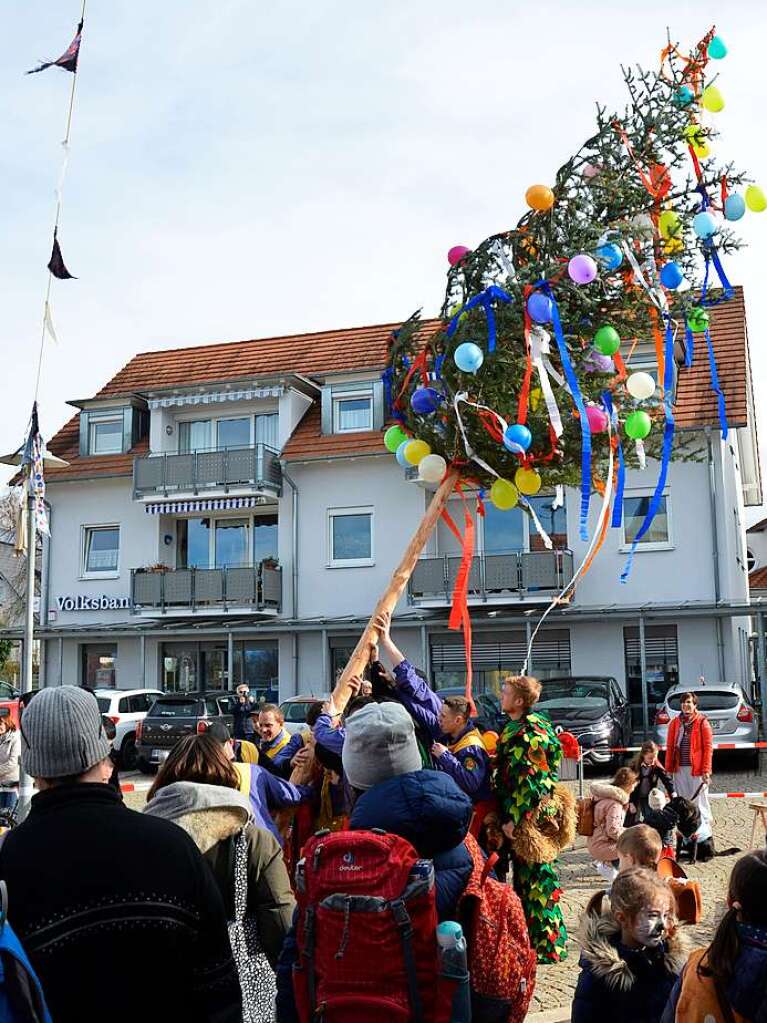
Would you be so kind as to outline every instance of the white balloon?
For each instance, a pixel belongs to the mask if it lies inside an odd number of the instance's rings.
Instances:
[[[425,482],[434,483],[440,482],[444,476],[447,469],[447,464],[445,459],[441,456],[437,454],[430,454],[423,458],[419,464],[419,478]]]
[[[626,382],[626,387],[630,395],[637,400],[644,400],[648,399],[654,395],[656,388],[656,383],[652,376],[647,372],[633,372],[628,378]]]

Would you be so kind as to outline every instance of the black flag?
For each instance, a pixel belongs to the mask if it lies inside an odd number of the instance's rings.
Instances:
[[[64,263],[63,258],[57,237],[57,229],[54,229],[54,236],[52,254],[48,266],[49,271],[57,278],[62,280],[71,279],[76,279],[68,270]]]
[[[38,73],[52,66],[57,66],[72,73],[76,73],[82,34],[83,22],[81,21],[78,26],[76,35],[67,50],[58,59],[48,62],[43,62],[37,67],[27,72],[27,74]]]

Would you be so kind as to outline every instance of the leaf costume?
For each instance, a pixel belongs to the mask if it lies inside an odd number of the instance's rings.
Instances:
[[[503,821],[510,821],[516,826],[537,813],[542,800],[553,795],[562,754],[562,749],[551,722],[545,714],[533,712],[516,721],[509,720],[503,730],[497,748],[495,787]],[[540,963],[549,963],[566,959],[567,934],[559,901],[562,894],[554,863],[528,863],[514,855],[514,885],[521,899],[527,920],[531,942],[536,949]]]

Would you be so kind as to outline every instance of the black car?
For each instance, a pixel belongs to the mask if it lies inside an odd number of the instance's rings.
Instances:
[[[138,767],[144,773],[153,774],[179,739],[187,735],[204,733],[213,721],[223,721],[231,731],[233,724],[233,717],[230,710],[233,694],[225,691],[164,694],[154,701],[143,721],[138,723],[136,744]]]
[[[473,693],[474,702],[477,710],[477,715],[474,720],[479,732],[492,731],[500,734],[507,719],[501,710],[499,699],[493,692]],[[461,687],[448,687],[437,691],[437,695],[443,698],[450,696],[465,696],[465,690]]]
[[[600,764],[616,762],[619,758],[609,750],[631,745],[632,735],[631,707],[615,679],[607,676],[580,676],[550,679],[543,682],[542,693],[536,709],[547,714],[555,725],[576,736],[583,751],[585,763]]]

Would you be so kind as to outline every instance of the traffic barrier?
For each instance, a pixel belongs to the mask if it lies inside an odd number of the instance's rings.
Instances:
[[[767,749],[767,742],[763,741],[748,743],[713,743],[713,750],[756,749]],[[599,748],[599,752],[610,752],[614,753],[625,752],[641,752],[641,746],[634,746],[630,747]],[[659,751],[665,751],[667,746],[659,746]]]
[[[120,787],[121,793],[131,793],[135,792],[135,785],[132,783],[121,783]]]
[[[713,793],[709,792],[709,800],[713,799],[734,798],[740,799],[745,798],[763,798],[767,797],[767,792],[745,792],[723,793]]]

